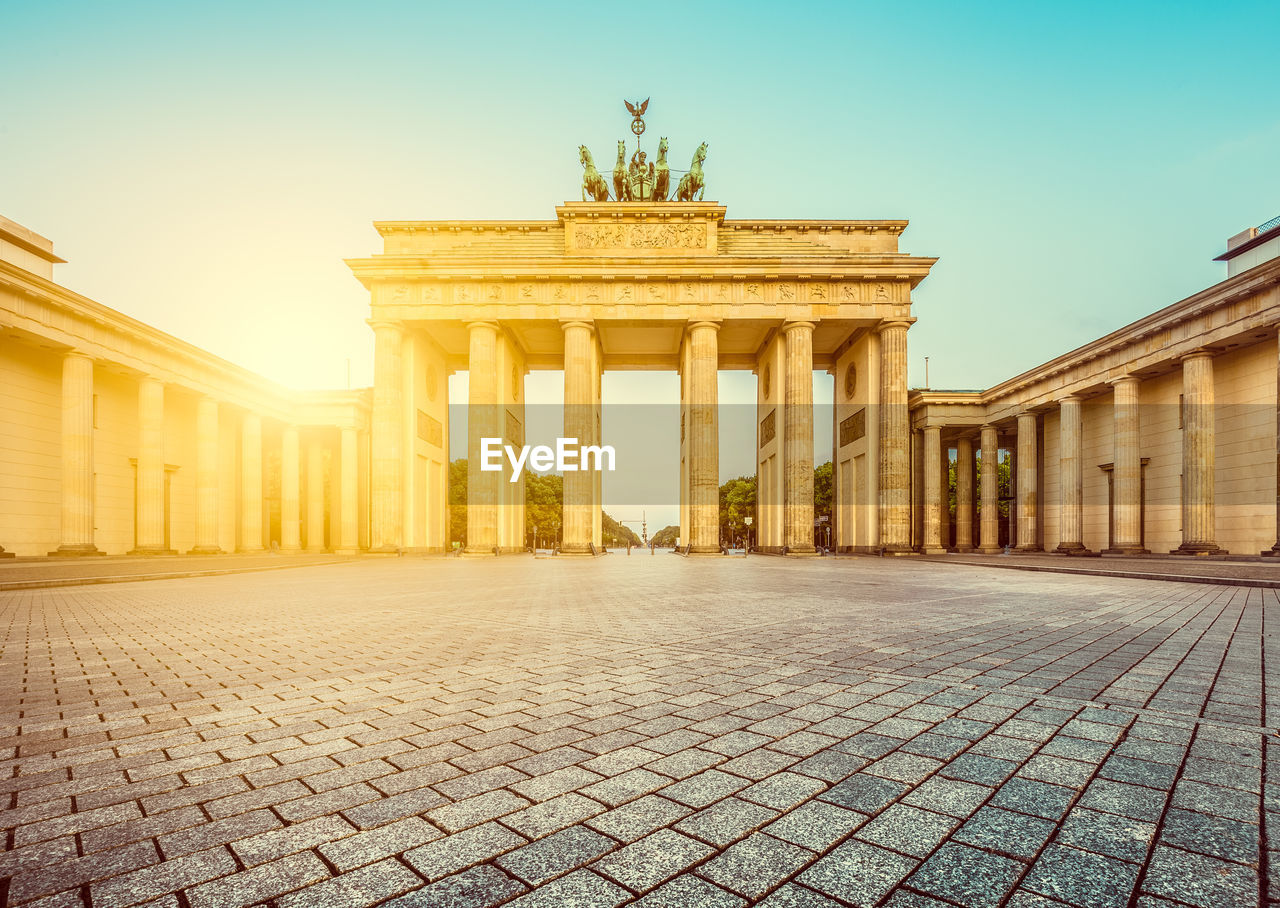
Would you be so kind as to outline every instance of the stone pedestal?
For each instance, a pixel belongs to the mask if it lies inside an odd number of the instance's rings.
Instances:
[[[1017,494],[1016,499],[1017,534],[1015,551],[1022,553],[1042,552],[1043,548],[1039,540],[1038,442],[1037,437],[1038,421],[1035,413],[1023,413],[1018,416]]]
[[[927,426],[923,431],[924,456],[923,475],[924,497],[923,532],[923,550],[925,554],[944,554],[946,550],[943,544],[941,512],[943,504],[941,480],[941,429],[936,426]]]
[[[689,421],[690,539],[689,554],[717,554],[721,553],[719,533],[718,428],[718,337],[719,323],[714,321],[698,321],[689,326],[687,339],[690,349]]]
[[[218,542],[219,530],[219,477],[218,462],[219,440],[219,410],[217,401],[206,396],[197,403],[196,520],[195,545],[191,554],[218,554],[222,552]]]
[[[1060,540],[1055,552],[1071,555],[1088,553],[1083,543],[1083,432],[1081,399],[1075,396],[1067,396],[1060,401],[1059,443],[1060,447]]]
[[[370,551],[387,553],[398,551],[402,543],[403,527],[403,389],[402,363],[403,325],[398,321],[379,321],[371,322],[375,336],[374,391],[371,418],[371,499]]]
[[[1174,554],[1204,555],[1224,552],[1216,543],[1214,493],[1215,471],[1215,395],[1212,351],[1194,351],[1183,358],[1182,447],[1183,470],[1182,489],[1182,543]]]
[[[139,432],[139,447],[137,459],[137,483],[136,546],[130,553],[143,555],[172,554],[165,545],[164,386],[159,380],[147,376],[140,381],[138,414]]]
[[[813,456],[813,395],[812,338],[814,326],[811,322],[798,321],[784,323],[786,366],[783,415],[784,423],[783,454],[784,476],[784,543],[787,553],[801,555],[815,553],[814,539]],[[717,526],[718,522],[718,487],[717,483]]]
[[[1141,461],[1139,443],[1140,424],[1138,398],[1139,379],[1133,376],[1124,376],[1114,382],[1114,437],[1113,514],[1114,538],[1105,553],[1129,555],[1150,553],[1142,545]]]
[[[263,550],[262,446],[261,421],[257,414],[247,412],[243,417],[241,433],[241,514],[240,552],[255,553]]]
[[[880,466],[880,545],[885,554],[911,554],[909,443],[907,392],[907,321],[885,323],[879,330],[881,361],[879,462]]]
[[[62,372],[61,477],[61,543],[53,555],[101,555],[94,542],[94,487],[93,360],[86,355],[73,351],[64,355]]]
[[[975,468],[973,442],[969,436],[961,436],[957,441],[956,492],[956,551],[963,553],[971,552],[974,548],[974,476]]]
[[[298,429],[287,425],[282,432],[281,455],[281,551],[287,553],[297,553],[301,551],[300,528],[300,458]]]
[[[978,551],[985,554],[999,553],[1002,549],[999,543],[999,445],[997,428],[992,425],[981,426],[980,447],[981,451],[980,499],[981,503],[980,522],[980,543]]]

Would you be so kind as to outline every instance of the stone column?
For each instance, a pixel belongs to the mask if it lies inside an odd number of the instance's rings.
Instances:
[[[196,518],[195,547],[191,550],[192,554],[221,554],[218,540],[219,530],[219,409],[217,401],[209,397],[202,397],[197,404]]]
[[[689,325],[690,366],[689,447],[690,503],[690,554],[716,554],[720,553],[718,482],[718,339],[719,323],[714,321],[696,321]]]
[[[879,526],[881,547],[888,554],[902,554],[911,552],[909,439],[907,400],[907,321],[896,321],[883,324],[879,330],[881,343],[880,432],[879,470],[880,512]]]
[[[1059,441],[1060,445],[1060,541],[1055,551],[1066,554],[1080,554],[1088,551],[1083,543],[1083,431],[1081,398],[1069,394],[1060,401]]]
[[[813,395],[812,340],[814,324],[806,321],[784,322],[786,367],[785,374],[783,419],[784,423],[783,454],[784,476],[784,543],[788,553],[806,554],[815,552],[814,533]],[[717,482],[717,527],[718,523],[718,486]]]
[[[981,428],[980,446],[981,452],[980,502],[981,503],[980,524],[980,545],[978,551],[986,554],[997,553],[1001,551],[999,543],[999,461],[999,444],[997,426],[984,424]]]
[[[595,432],[593,359],[594,327],[590,321],[568,321],[561,324],[564,340],[564,438],[578,440],[577,444],[587,444]],[[565,472],[564,481],[561,551],[572,554],[590,553],[593,540],[593,499],[594,483],[592,475],[581,471]]]
[[[498,483],[504,481],[502,471],[481,471],[482,438],[502,437],[498,400],[497,353],[498,325],[490,320],[468,323],[469,339],[468,469],[467,553],[493,554],[498,543]],[[566,473],[565,492],[567,501],[569,481]]]
[[[1141,531],[1141,465],[1139,441],[1140,423],[1138,398],[1139,378],[1126,375],[1114,381],[1114,418],[1113,513],[1114,537],[1111,541],[1110,554],[1144,554],[1149,551],[1142,547]]]
[[[1026,553],[1043,551],[1038,539],[1039,519],[1037,417],[1035,413],[1028,412],[1017,415],[1017,455],[1017,542],[1016,551]]]
[[[307,539],[306,552],[320,553],[325,551],[325,492],[323,455],[325,446],[318,440],[312,440],[307,447]]]
[[[137,492],[136,545],[131,554],[165,554],[164,449],[164,384],[152,377],[144,377],[139,384],[139,447],[137,459]]]
[[[1272,557],[1280,557],[1280,357],[1277,361],[1276,398],[1276,423],[1277,427],[1276,442],[1276,504],[1275,508],[1276,528],[1276,541],[1271,548],[1262,551],[1260,555]]]
[[[1183,435],[1182,544],[1174,552],[1184,554],[1208,554],[1222,551],[1215,541],[1214,483],[1215,479],[1215,397],[1212,351],[1197,350],[1183,358]]]
[[[923,475],[924,497],[923,524],[923,550],[925,554],[945,554],[941,534],[942,529],[941,514],[943,503],[941,480],[941,429],[937,426],[926,426],[923,431],[924,453]]]
[[[293,426],[285,426],[282,433],[281,478],[281,552],[296,553],[301,551],[300,534],[300,457],[298,429]]]
[[[370,550],[377,552],[396,552],[402,544],[403,526],[403,470],[402,361],[403,325],[400,321],[378,320],[371,322],[375,335],[375,378],[371,425],[371,492],[372,502]]]
[[[359,548],[358,467],[358,433],[356,427],[342,427],[341,432],[341,525],[338,551],[347,554],[355,554]],[[438,497],[440,490],[430,489],[427,494]]]
[[[62,371],[61,406],[61,542],[54,555],[101,555],[94,542],[94,489],[93,360],[83,353],[72,351],[64,355]]]
[[[971,552],[974,547],[973,529],[974,515],[974,452],[972,439],[966,434],[957,439],[956,493],[957,498],[956,513],[956,547],[958,552]]]
[[[241,530],[240,551],[248,553],[257,552],[263,549],[262,515],[263,509],[262,480],[262,442],[260,417],[253,413],[246,413],[243,418],[241,436],[242,451],[241,458]]]

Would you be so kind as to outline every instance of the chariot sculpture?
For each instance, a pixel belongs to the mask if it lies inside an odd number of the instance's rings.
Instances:
[[[582,188],[582,201],[662,202],[669,201],[701,201],[705,193],[705,183],[702,165],[706,158],[708,144],[704,141],[694,153],[689,170],[682,173],[674,193],[671,192],[671,169],[667,161],[668,141],[666,137],[660,137],[656,161],[647,161],[647,155],[639,146],[640,137],[645,131],[644,115],[650,102],[646,100],[636,104],[624,100],[625,107],[633,116],[631,128],[637,139],[637,145],[628,162],[626,140],[619,140],[616,161],[612,174],[612,196],[609,183],[599,172],[586,145],[579,146],[580,162],[584,169]]]

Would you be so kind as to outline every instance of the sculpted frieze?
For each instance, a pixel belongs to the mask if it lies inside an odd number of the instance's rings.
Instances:
[[[509,304],[597,304],[706,303],[740,305],[844,304],[871,305],[902,302],[910,297],[906,286],[897,281],[834,281],[739,278],[732,280],[670,280],[660,277],[643,280],[571,280],[553,277],[536,281],[522,280],[447,281],[442,283],[423,281],[396,285],[385,289],[386,300],[396,305],[413,305],[447,303],[466,305]]]
[[[618,224],[575,224],[572,233],[573,248],[578,250],[675,249],[705,249],[708,241],[708,226],[704,223],[652,224],[622,223]]]

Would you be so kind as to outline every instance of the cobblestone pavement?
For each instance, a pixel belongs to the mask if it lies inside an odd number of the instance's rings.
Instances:
[[[1280,810],[1274,641],[1264,609],[1276,607],[1275,590],[946,566],[912,559],[692,559],[615,555],[600,559],[367,560],[288,571],[0,593],[0,757],[5,850],[0,855],[0,901],[23,906],[457,906],[831,906],[1080,908],[1256,905],[1280,896],[1280,855],[1268,855]]]

